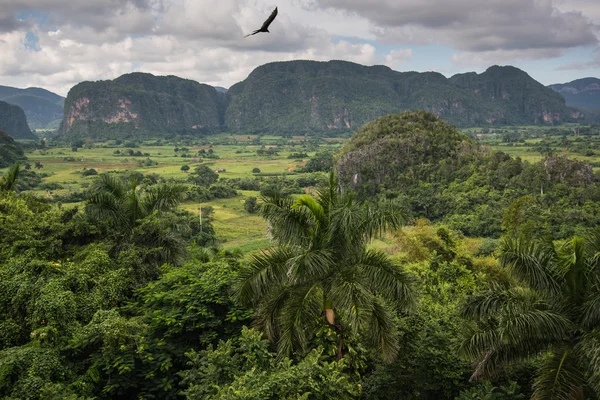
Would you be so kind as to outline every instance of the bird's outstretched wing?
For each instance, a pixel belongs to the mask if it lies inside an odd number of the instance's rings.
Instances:
[[[273,21],[277,15],[278,14],[278,10],[277,7],[276,7],[269,17],[263,24],[259,31],[262,31],[267,30],[269,26]]]
[[[268,28],[269,26],[273,21],[277,15],[278,11],[277,7],[276,7],[269,17],[263,24],[260,29],[256,30],[250,34],[244,36],[244,38],[254,35],[261,32],[268,32]]]
[[[244,36],[244,38],[254,35],[260,32],[260,30],[257,30],[249,34]]]

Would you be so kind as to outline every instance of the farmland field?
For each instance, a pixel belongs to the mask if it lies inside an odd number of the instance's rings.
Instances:
[[[65,196],[85,189],[94,181],[95,175],[84,176],[83,171],[93,169],[98,173],[127,170],[138,172],[145,175],[156,174],[167,180],[184,181],[198,165],[207,165],[213,170],[219,169],[219,179],[252,178],[259,176],[277,176],[287,179],[294,179],[297,169],[318,151],[329,149],[335,151],[342,143],[336,138],[307,142],[300,136],[287,139],[275,136],[220,135],[211,138],[211,143],[183,145],[157,145],[153,143],[143,143],[131,149],[110,143],[95,143],[89,148],[82,146],[75,151],[70,147],[48,147],[27,152],[27,161],[31,166],[41,162],[42,167],[37,172],[45,175],[43,182],[48,189],[38,188],[29,192],[39,196],[50,198]],[[266,224],[260,216],[247,213],[244,209],[244,202],[249,197],[260,197],[259,191],[238,190],[238,195],[232,198],[216,199],[204,203],[185,201],[180,208],[198,214],[199,207],[211,206],[214,211],[212,221],[219,243],[228,248],[239,248],[244,251],[262,248],[269,242],[266,236]],[[257,149],[276,149],[276,155],[257,155]],[[197,154],[202,150],[212,152],[217,158],[206,158]],[[287,158],[291,153],[304,153],[306,158]],[[185,165],[191,167],[188,173],[180,169]],[[129,150],[142,154],[137,156],[128,155]],[[260,174],[252,174],[254,168],[260,169]],[[75,202],[63,206],[74,206]]]
[[[306,161],[319,151],[326,150],[337,151],[346,139],[340,138],[317,139],[300,136],[285,138],[276,136],[234,135],[223,134],[210,137],[210,142],[179,142],[175,144],[162,144],[150,141],[128,148],[113,142],[95,143],[89,148],[85,145],[73,151],[72,147],[50,147],[27,152],[28,162],[33,166],[37,161],[43,166],[38,172],[48,176],[43,177],[44,188],[37,188],[30,191],[39,196],[51,198],[82,191],[92,183],[96,176],[83,176],[82,171],[93,169],[100,173],[114,171],[131,170],[145,175],[154,174],[168,180],[185,181],[188,175],[199,165],[206,165],[215,170],[220,169],[219,178],[228,179],[274,176],[292,180],[302,175],[296,173]],[[587,155],[568,150],[578,143],[586,149],[600,148],[600,135],[591,135],[584,138],[573,134],[570,127],[561,127],[563,136],[539,127],[516,127],[497,131],[472,128],[462,131],[493,150],[503,152],[533,163],[543,160],[543,151],[549,148],[556,153],[591,163],[595,170],[600,167],[600,150]],[[249,197],[260,197],[260,192],[251,190],[237,190],[237,197],[211,200],[203,203],[188,201],[182,203],[181,208],[197,214],[200,206],[211,206],[213,210],[212,221],[218,241],[226,248],[238,248],[245,251],[259,249],[267,246],[266,223],[256,214],[250,214],[244,210],[244,202]],[[198,154],[203,151],[210,151],[219,158],[207,158]],[[257,154],[259,149],[276,151],[275,155]],[[303,153],[307,156],[297,159],[287,157],[293,153]],[[518,136],[519,141],[506,142],[507,135]],[[189,173],[180,170],[185,164],[190,167]],[[252,174],[254,168],[260,169],[260,174]],[[63,204],[67,207],[78,204],[73,202]],[[139,155],[130,155],[131,150]],[[546,147],[538,148],[545,143]]]

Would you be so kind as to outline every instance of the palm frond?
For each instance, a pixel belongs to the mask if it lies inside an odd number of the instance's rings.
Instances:
[[[265,334],[265,336],[268,340],[277,341],[281,333],[280,319],[283,308],[290,297],[291,290],[283,285],[279,285],[270,289],[270,292],[265,295],[255,311],[255,317],[254,326]]]
[[[307,251],[303,251],[295,256],[290,258],[288,262],[288,270],[287,277],[290,283],[301,283],[319,281],[324,279],[333,272],[333,268],[336,263],[329,250],[309,250]]]
[[[161,211],[167,211],[172,209],[179,205],[183,199],[184,195],[187,190],[187,185],[165,183],[151,186],[145,194],[143,199],[141,208],[149,212],[156,210]]]
[[[115,176],[110,174],[101,174],[94,182],[90,189],[91,194],[92,193],[107,192],[113,195],[115,198],[122,199],[127,191],[127,189],[121,180]]]
[[[290,210],[298,210],[304,208],[310,211],[311,215],[310,217],[318,223],[324,222],[325,212],[321,204],[318,203],[312,196],[308,195],[302,195],[297,197],[292,206]]]
[[[536,356],[542,351],[546,350],[550,342],[546,340],[532,339],[525,339],[515,344],[508,344],[504,343],[502,338],[495,326],[490,326],[485,329],[480,329],[472,331],[460,345],[458,349],[460,355],[468,359],[475,361],[474,370],[469,381],[476,381],[482,379],[494,379],[501,376],[506,367],[516,364],[522,361]]]
[[[501,241],[499,262],[501,266],[509,270],[513,276],[529,287],[546,292],[555,293],[559,291],[558,277],[555,265],[555,253],[551,247],[543,243],[538,243],[520,238],[515,239],[507,237]]]
[[[330,210],[330,221],[328,235],[326,239],[328,243],[334,244],[336,251],[341,256],[345,256],[353,251],[364,247],[365,239],[365,233],[360,229],[366,217],[363,207],[353,202],[345,202],[338,204],[332,204]]]
[[[566,339],[573,326],[572,322],[563,315],[551,310],[529,310],[531,311],[513,313],[503,321],[500,330],[500,334],[504,343],[516,344],[526,340],[559,340]]]
[[[310,241],[310,232],[312,227],[314,227],[314,222],[307,213],[302,212],[292,209],[294,204],[293,199],[281,197],[275,193],[275,195],[262,198],[261,215],[269,222],[274,237],[283,245],[307,245]]]
[[[369,328],[365,332],[368,338],[371,342],[379,351],[384,361],[389,363],[395,359],[398,353],[400,345],[393,313],[388,305],[379,297],[373,296],[371,304],[370,316],[368,324]]]
[[[585,301],[582,308],[581,323],[585,328],[592,329],[600,326],[600,290],[596,287],[594,291],[591,292],[589,296]]]
[[[580,364],[586,366],[585,370],[587,378],[587,381],[597,394],[600,393],[600,328],[597,328],[584,335],[575,348]]]
[[[479,321],[499,315],[503,309],[510,307],[514,310],[518,307],[519,310],[531,309],[542,305],[542,300],[536,292],[530,289],[521,287],[508,287],[493,283],[487,291],[478,293],[471,296],[462,309],[462,316],[468,319]]]
[[[369,329],[367,323],[372,306],[372,294],[362,284],[362,279],[357,274],[350,273],[346,274],[338,274],[331,284],[331,290],[327,293],[328,299],[338,314],[342,315],[344,321],[349,328],[352,334],[356,334],[363,329]]]
[[[589,283],[587,279],[588,262],[586,248],[586,241],[581,238],[575,237],[563,245],[557,253],[557,271],[565,283],[571,297],[575,304],[579,304],[586,292],[585,288]]]
[[[405,209],[397,203],[392,201],[385,201],[377,204],[376,207],[367,206],[367,216],[365,220],[365,226],[363,229],[370,239],[375,236],[381,236],[384,232],[391,231],[398,229],[406,223],[407,219],[407,214]]]
[[[239,278],[239,282],[236,288],[236,292],[240,301],[247,304],[256,304],[262,300],[265,295],[274,287],[281,285],[288,280],[289,263],[296,255],[290,248],[284,247],[280,247],[268,250],[253,256],[248,264],[245,265],[240,272]]]
[[[129,222],[125,211],[121,202],[114,195],[109,192],[92,192],[88,196],[85,208],[87,214],[98,221],[107,221],[116,227],[127,225]]]
[[[415,306],[417,296],[415,286],[415,280],[412,276],[392,262],[385,252],[377,250],[367,250],[358,262],[359,267],[364,274],[365,278],[373,293],[379,293],[391,302],[395,303],[405,310],[410,310]]]
[[[581,372],[581,369],[577,359],[574,355],[572,349],[565,347],[556,349],[544,359],[539,367],[537,376],[533,385],[534,392],[532,398],[542,400],[568,400],[583,399],[583,386],[585,382],[585,378]]]
[[[316,284],[297,287],[290,293],[290,301],[286,302],[281,312],[281,334],[278,343],[278,358],[288,357],[295,353],[305,354],[308,348],[309,340],[316,330],[316,326],[323,321],[323,292],[320,283],[314,283]]]

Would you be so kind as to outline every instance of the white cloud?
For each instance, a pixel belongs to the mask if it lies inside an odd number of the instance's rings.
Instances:
[[[595,34],[600,18],[600,5],[594,0],[454,0],[451,5],[445,0],[370,0],[151,0],[0,0],[0,84],[16,86],[42,86],[64,95],[75,84],[83,80],[113,79],[126,72],[141,71],[164,75],[172,74],[215,85],[228,86],[243,79],[256,67],[267,62],[297,59],[331,60],[340,59],[371,65],[382,63],[396,69],[414,60],[413,50],[405,44],[444,44],[456,49],[451,61],[455,66],[463,68],[510,62],[516,60],[555,57],[572,47],[597,43]],[[259,27],[277,4],[280,12],[270,29],[272,33],[257,35],[244,39],[243,35]],[[36,52],[25,46],[27,31],[37,35]],[[386,54],[377,51],[380,44],[386,44]],[[30,17],[20,21],[18,17],[30,13]]]
[[[411,60],[413,54],[412,49],[401,49],[399,50],[393,50],[388,54],[384,57],[385,64],[393,69],[399,68],[401,64]]]

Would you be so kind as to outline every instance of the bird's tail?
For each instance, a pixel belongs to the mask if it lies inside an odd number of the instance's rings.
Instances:
[[[244,36],[244,38],[254,35],[258,33],[259,33],[260,30],[257,30],[249,34]]]

